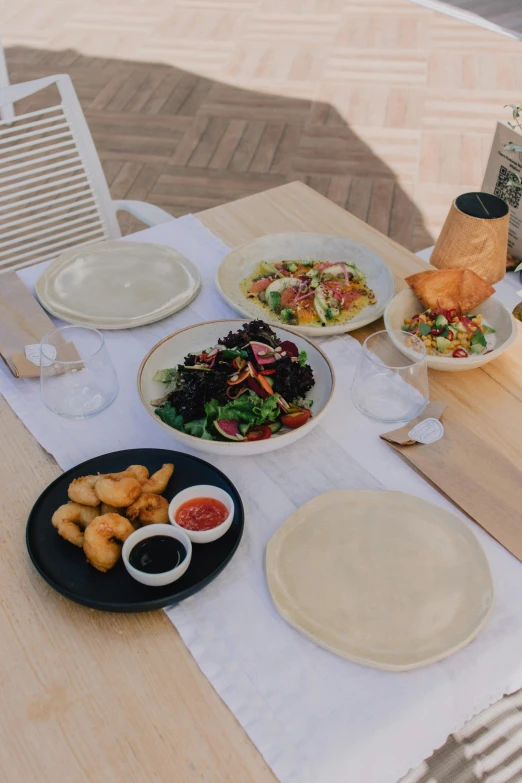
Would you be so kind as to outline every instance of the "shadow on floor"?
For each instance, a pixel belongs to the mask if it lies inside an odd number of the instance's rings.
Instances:
[[[176,216],[205,209],[292,181],[301,180],[403,245],[417,251],[434,243],[417,208],[397,181],[395,173],[354,133],[333,106],[326,103],[268,94],[242,89],[159,63],[137,62],[84,56],[72,50],[51,52],[27,47],[10,47],[5,51],[12,84],[58,73],[68,73],[72,78],[99,153],[113,197],[148,200]],[[133,217],[122,217],[122,232],[128,233],[139,228]]]
[[[450,13],[452,8],[472,13],[482,18],[487,21],[493,23],[522,37],[522,5],[521,0],[442,0],[442,4],[447,6]]]

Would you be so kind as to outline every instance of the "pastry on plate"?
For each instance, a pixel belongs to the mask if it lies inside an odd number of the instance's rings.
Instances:
[[[442,270],[429,270],[406,277],[406,281],[425,308],[437,309],[435,308],[453,309],[461,313],[468,313],[495,293],[495,289],[473,271],[465,269],[446,269]]]

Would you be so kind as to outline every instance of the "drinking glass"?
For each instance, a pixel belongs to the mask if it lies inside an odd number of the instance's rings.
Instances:
[[[118,395],[119,385],[115,369],[106,347],[103,335],[97,329],[83,326],[66,326],[53,330],[44,336],[40,344],[40,374],[41,396],[44,403],[50,410],[59,415],[72,418],[82,418],[99,413],[110,405]]]
[[[371,335],[364,342],[352,385],[352,399],[357,408],[367,416],[382,422],[406,422],[416,417],[424,410],[429,400],[426,349],[422,341],[417,337],[401,330],[379,331]]]

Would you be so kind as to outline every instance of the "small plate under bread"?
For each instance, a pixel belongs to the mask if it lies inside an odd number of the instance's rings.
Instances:
[[[509,311],[500,301],[492,297],[485,301],[477,308],[483,316],[487,323],[495,329],[496,344],[493,350],[478,355],[465,358],[456,358],[448,356],[427,355],[427,361],[428,367],[435,370],[450,371],[464,371],[478,368],[496,359],[510,347],[518,335],[518,329],[517,322]],[[394,339],[393,330],[401,330],[405,319],[422,312],[426,309],[410,288],[403,290],[393,298],[386,308],[384,315],[385,326],[392,340]],[[397,347],[401,350],[401,344],[397,341]]]

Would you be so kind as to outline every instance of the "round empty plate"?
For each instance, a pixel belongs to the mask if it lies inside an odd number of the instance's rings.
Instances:
[[[266,555],[266,570],[269,589],[278,610],[286,621],[310,639],[332,652],[356,662],[381,669],[400,671],[416,668],[437,661],[462,648],[474,638],[486,622],[492,609],[494,592],[491,574],[484,552],[473,534],[461,519],[425,501],[399,492],[355,490],[335,490],[318,496],[291,515],[270,540]]]
[[[66,251],[45,270],[37,281],[35,288],[40,303],[52,314],[65,321],[105,329],[129,328],[155,322],[180,310],[194,299],[200,289],[200,277],[196,266],[174,249],[160,245],[123,241],[106,241],[78,247]]]

